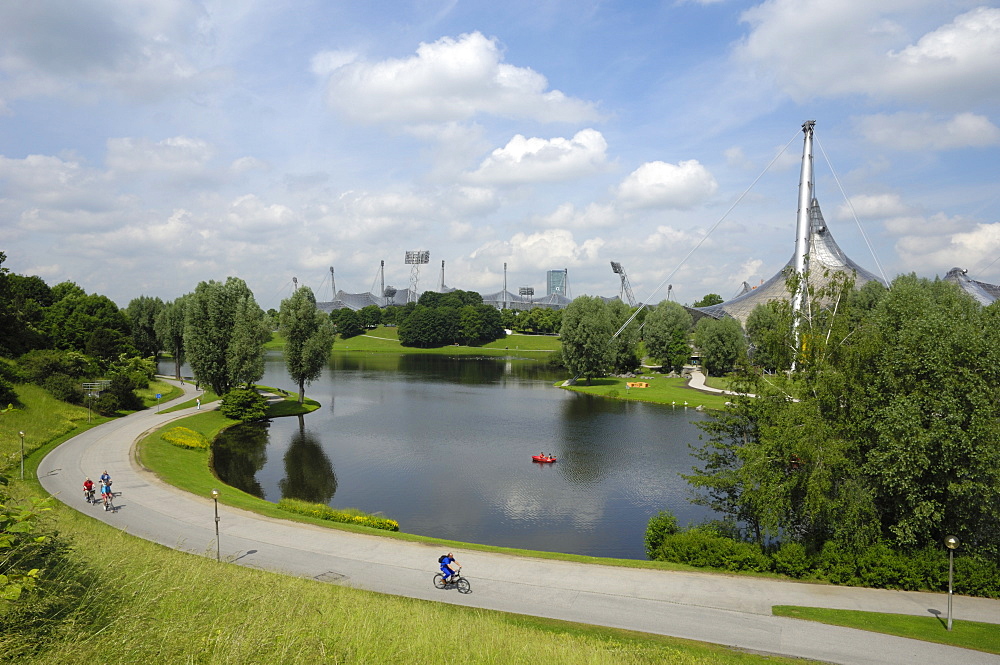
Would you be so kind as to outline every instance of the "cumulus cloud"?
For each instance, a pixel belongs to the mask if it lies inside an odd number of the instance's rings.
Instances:
[[[78,95],[94,84],[106,86],[133,97],[148,100],[160,98],[169,93],[206,84],[217,77],[218,72],[198,65],[189,55],[190,48],[206,36],[199,29],[204,25],[205,13],[200,4],[189,0],[148,0],[123,4],[109,0],[53,0],[45,2],[0,3],[0,71],[7,75],[0,90],[5,97],[16,98],[43,95]]]
[[[165,139],[155,143],[147,139],[125,138],[112,138],[107,140],[107,164],[111,169],[121,172],[155,172],[188,173],[201,171],[209,160],[214,156],[214,149],[205,141],[181,136]]]
[[[569,97],[557,90],[550,90],[547,78],[533,70],[504,63],[504,56],[496,40],[474,32],[456,38],[444,37],[433,43],[421,43],[413,57],[376,62],[354,61],[343,64],[330,72],[327,100],[330,106],[354,121],[364,123],[438,124],[453,121],[466,121],[480,114],[554,122],[585,122],[597,119],[599,115],[592,104]],[[331,66],[336,63],[329,57],[324,64]]]
[[[589,263],[598,259],[598,252],[605,243],[602,238],[592,238],[580,243],[576,242],[571,231],[563,229],[550,229],[534,233],[517,233],[507,241],[493,241],[476,249],[471,255],[471,259],[507,260],[512,270],[536,269],[540,266],[550,266],[554,268],[571,267]]]
[[[1000,145],[1000,129],[984,116],[966,112],[957,114],[947,119],[941,119],[928,113],[901,112],[893,114],[877,114],[859,119],[858,124],[862,135],[873,143],[902,150],[954,149]]]
[[[842,204],[837,211],[837,219],[853,219],[852,209],[860,218],[865,219],[895,217],[907,214],[911,212],[910,208],[904,204],[897,194],[886,193],[874,195],[859,195],[850,198],[850,205]]]
[[[659,161],[645,163],[630,174],[618,187],[617,196],[624,206],[632,208],[659,208],[688,209],[704,202],[716,192],[718,185],[711,173],[696,160],[686,160],[675,165]]]
[[[571,203],[563,203],[552,212],[546,215],[535,217],[531,220],[536,225],[544,227],[581,229],[594,228],[608,228],[622,223],[622,214],[613,205],[597,203],[590,203],[581,210]]]
[[[746,11],[741,17],[752,29],[735,51],[737,58],[751,66],[798,101],[815,97],[863,94],[879,99],[901,99],[920,101],[943,108],[962,109],[972,103],[994,102],[1000,99],[1000,89],[993,83],[1000,78],[1000,8],[980,7],[967,12],[914,40],[910,36],[924,18],[919,5],[937,8],[931,0],[872,2],[865,0],[844,0],[834,3],[817,0],[768,0]]]
[[[607,144],[602,134],[594,129],[584,129],[570,139],[559,137],[551,139],[532,138],[516,135],[504,147],[494,150],[490,156],[482,162],[477,170],[467,176],[470,181],[494,184],[519,184],[568,180],[601,170],[606,161]]]
[[[981,223],[971,229],[957,232],[921,235],[905,235],[896,242],[896,247],[901,259],[912,265],[921,265],[942,272],[954,267],[968,267],[994,259],[1000,250],[1000,223]],[[944,215],[938,215],[928,221],[944,222],[941,226],[952,227],[961,224],[960,220],[946,219]],[[934,226],[932,222],[924,226]]]

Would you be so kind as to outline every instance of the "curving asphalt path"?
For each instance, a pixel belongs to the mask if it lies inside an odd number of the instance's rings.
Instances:
[[[436,589],[431,584],[441,546],[405,542],[272,519],[219,504],[221,553],[229,562],[377,592],[668,635],[765,652],[845,664],[900,665],[937,662],[1000,665],[1000,656],[867,632],[772,616],[770,606],[780,604],[947,616],[947,595],[828,586],[713,574],[629,569],[470,551],[455,551],[473,586],[471,595]],[[145,432],[196,411],[192,408],[168,414],[147,410],[101,425],[62,444],[43,459],[37,472],[43,488],[70,506],[129,533],[183,551],[206,556],[217,555],[212,500],[169,487],[135,461],[133,445]],[[117,510],[112,513],[87,504],[81,495],[84,476],[95,478],[106,468],[113,476]],[[956,596],[953,610],[955,618],[1000,623],[1000,601]],[[192,385],[183,385],[188,400],[196,394]]]

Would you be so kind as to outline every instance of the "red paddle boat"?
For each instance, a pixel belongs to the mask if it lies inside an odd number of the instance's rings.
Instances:
[[[544,463],[553,463],[557,461],[557,457],[549,455],[541,455],[533,455],[532,458],[533,462]]]

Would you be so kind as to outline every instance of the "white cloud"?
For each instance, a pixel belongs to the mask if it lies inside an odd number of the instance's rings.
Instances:
[[[468,120],[480,114],[554,122],[585,122],[597,119],[599,115],[592,104],[569,97],[557,90],[549,90],[547,78],[533,70],[506,64],[497,42],[475,31],[456,38],[444,37],[434,43],[421,43],[415,56],[372,63],[359,61],[342,65],[331,72],[327,96],[328,104],[356,122],[374,123],[434,124]]]
[[[852,209],[862,219],[897,217],[910,213],[910,208],[904,204],[898,194],[891,194],[887,193],[874,195],[859,195],[850,198],[850,206],[843,204],[838,207],[836,217],[840,219],[853,219]]]
[[[675,165],[659,161],[647,162],[634,171],[619,185],[617,195],[624,206],[634,208],[660,208],[689,209],[706,201],[716,192],[718,185],[711,173],[696,160],[686,160]]]
[[[73,0],[51,0],[47,2],[0,3],[0,72],[7,74],[0,91],[7,99],[43,95],[75,96],[90,93],[89,86],[95,84],[117,90],[132,97],[149,101],[163,98],[166,94],[205,85],[218,77],[219,72],[199,65],[189,56],[189,50],[204,40],[205,11],[201,4],[188,0],[149,0],[127,3],[99,0],[80,2]]]
[[[897,241],[896,247],[901,259],[911,265],[921,265],[924,270],[931,269],[942,273],[953,267],[967,267],[993,260],[1000,251],[1000,222],[999,223],[978,224],[971,230],[940,234],[904,236]],[[941,226],[946,227],[956,226],[956,220],[946,220],[942,214],[928,221],[945,222]]]
[[[214,155],[214,150],[206,141],[179,136],[162,140],[155,143],[147,139],[125,138],[110,138],[107,142],[107,165],[115,171],[130,173],[137,172],[167,172],[181,174],[199,173]]]
[[[815,97],[863,94],[878,99],[911,99],[939,107],[962,109],[971,103],[996,102],[1000,97],[1000,89],[994,84],[1000,77],[1000,8],[981,7],[970,11],[913,41],[908,32],[917,28],[922,15],[919,5],[940,9],[930,0],[891,0],[875,3],[865,0],[842,0],[834,3],[823,0],[768,0],[744,12],[742,18],[752,30],[736,50],[737,58],[760,72],[763,77],[799,101]]]
[[[893,114],[878,114],[861,118],[858,122],[862,135],[873,143],[902,150],[954,149],[1000,145],[1000,129],[984,116],[966,112],[957,114],[948,119],[940,119],[928,113],[901,112]]]
[[[495,184],[519,184],[568,180],[599,171],[606,162],[607,143],[601,133],[592,129],[580,130],[572,139],[558,137],[552,139],[532,138],[516,135],[504,147],[494,150],[491,155],[482,162],[477,170],[467,176],[471,181]]]
[[[544,227],[582,229],[597,228],[607,228],[622,224],[622,213],[616,209],[613,205],[596,203],[590,203],[581,210],[571,203],[563,203],[552,212],[546,215],[535,217],[531,221],[538,226]]]
[[[577,266],[598,260],[598,252],[605,243],[603,239],[597,238],[589,239],[579,244],[575,241],[571,231],[563,229],[550,229],[535,233],[517,233],[508,241],[494,241],[480,247],[470,254],[472,259],[497,260],[507,260],[511,270],[536,270],[542,267],[560,268]]]

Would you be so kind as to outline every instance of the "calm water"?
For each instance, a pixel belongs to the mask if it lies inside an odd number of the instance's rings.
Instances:
[[[382,355],[346,356],[338,353],[332,366],[305,391],[324,407],[302,418],[286,418],[232,429],[216,444],[216,469],[223,481],[271,501],[289,497],[382,513],[397,520],[405,532],[497,545],[625,558],[644,558],[643,537],[648,518],[660,508],[672,509],[682,524],[710,517],[709,510],[688,503],[688,486],[677,474],[689,471],[694,463],[687,444],[697,442],[700,431],[692,422],[707,417],[692,410],[592,398],[551,387],[562,376],[535,361]],[[268,360],[264,384],[295,389],[279,356]],[[534,464],[529,457],[542,451],[559,456],[553,465]]]

